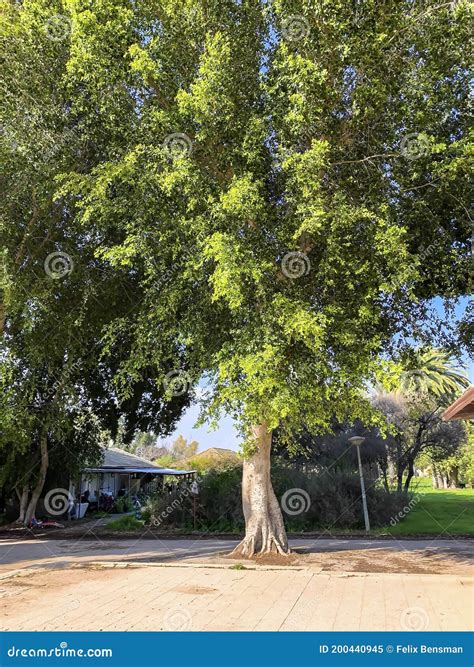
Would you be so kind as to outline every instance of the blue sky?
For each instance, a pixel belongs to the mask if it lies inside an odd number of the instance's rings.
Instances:
[[[159,441],[161,444],[170,443],[180,434],[184,436],[187,440],[197,440],[199,444],[199,452],[212,447],[221,447],[231,449],[236,451],[239,449],[240,437],[234,425],[233,421],[230,417],[226,417],[220,420],[218,429],[214,431],[208,431],[207,427],[194,428],[199,412],[198,406],[191,406],[185,413],[181,419],[174,433],[170,436]],[[466,297],[459,301],[455,310],[455,317],[460,319],[468,303],[468,298]],[[471,383],[474,383],[474,369],[473,360],[466,356],[464,362]],[[444,313],[441,300],[437,298],[434,302],[435,309],[441,317]]]

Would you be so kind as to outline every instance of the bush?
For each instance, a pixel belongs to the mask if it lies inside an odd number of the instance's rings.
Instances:
[[[134,507],[133,508],[133,503],[130,497],[126,496],[120,496],[115,500],[114,511],[117,513],[122,513],[129,512],[133,511]]]
[[[244,527],[244,520],[242,508],[241,493],[242,466],[239,464],[211,470],[202,476],[199,482],[200,492],[198,499],[198,525],[210,531],[225,532],[240,532]]]
[[[160,492],[150,497],[142,508],[141,515],[145,522],[156,528],[161,528],[167,526],[177,526],[188,529],[192,528],[193,522],[193,501],[187,485],[181,485],[170,493]]]
[[[127,515],[111,521],[106,527],[106,530],[117,532],[125,532],[143,530],[144,526],[144,521],[138,521],[135,517],[130,515]]]
[[[284,494],[292,489],[305,491],[309,498],[308,510],[294,516],[283,512],[286,528],[291,531],[308,531],[324,529],[354,529],[364,528],[359,475],[328,470],[317,473],[306,473],[280,464],[275,466],[272,472],[273,485],[277,497],[280,502]],[[245,528],[241,502],[241,487],[242,469],[240,465],[232,465],[223,469],[209,471],[199,479],[200,492],[197,501],[197,529],[213,532],[240,532]],[[157,495],[149,500],[142,512],[142,517],[149,523],[160,528],[173,527],[188,530],[193,527],[193,500],[186,486],[165,496]],[[367,495],[368,508],[372,526],[385,526],[407,503],[407,496],[388,493],[368,480]]]
[[[307,511],[294,515],[283,512],[287,529],[297,531],[309,531],[317,529],[355,529],[364,528],[363,512],[359,476],[351,473],[329,470],[324,470],[318,473],[305,473],[289,468],[277,467],[272,477],[275,493],[280,501],[284,494],[292,489],[301,489],[309,495],[309,506]],[[368,510],[372,527],[386,525],[406,503],[406,496],[388,493],[382,488],[368,480],[366,491]]]

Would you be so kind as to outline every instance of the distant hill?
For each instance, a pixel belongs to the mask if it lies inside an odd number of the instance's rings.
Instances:
[[[237,464],[241,461],[237,453],[232,450],[224,448],[211,447],[199,453],[192,457],[178,461],[173,462],[172,467],[176,469],[196,469],[200,470],[212,468],[219,468],[228,465]]]

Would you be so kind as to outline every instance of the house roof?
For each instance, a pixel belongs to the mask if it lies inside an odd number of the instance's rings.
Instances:
[[[162,468],[145,459],[125,451],[118,448],[111,447],[103,450],[103,458],[102,462],[99,466],[84,468],[83,472],[89,472],[140,473],[146,473],[160,475],[181,475],[193,473],[193,470],[177,470],[169,468]]]
[[[471,386],[443,412],[442,417],[444,421],[463,419],[474,419],[474,386]]]

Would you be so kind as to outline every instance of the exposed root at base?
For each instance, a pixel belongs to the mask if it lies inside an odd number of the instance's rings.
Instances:
[[[250,559],[266,555],[277,555],[281,557],[287,557],[291,555],[291,550],[286,544],[282,545],[281,540],[280,542],[272,532],[262,539],[257,540],[254,535],[249,536],[244,538],[228,556],[230,558],[241,558]]]

